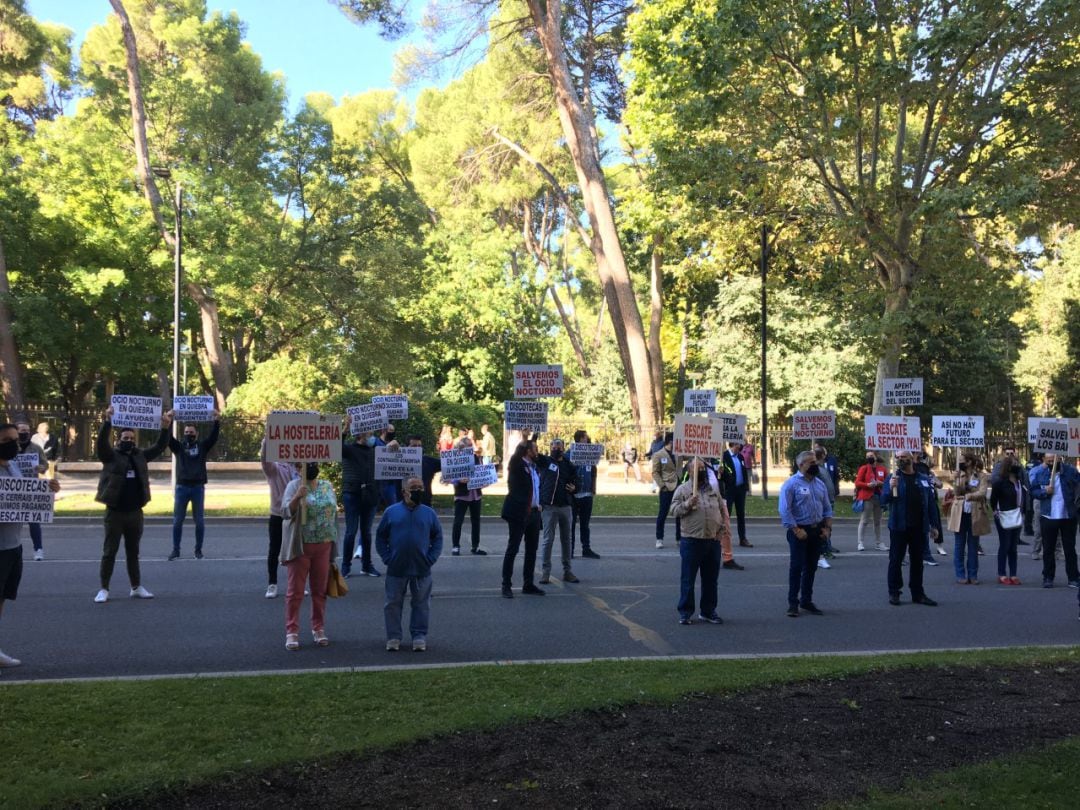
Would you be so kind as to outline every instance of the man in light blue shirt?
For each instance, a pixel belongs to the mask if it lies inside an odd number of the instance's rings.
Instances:
[[[818,465],[813,451],[803,451],[796,459],[798,471],[782,485],[779,497],[779,515],[787,532],[790,554],[788,605],[787,615],[793,618],[799,616],[799,609],[814,615],[821,615],[822,611],[813,603],[813,584],[822,547],[831,534],[832,508],[825,484],[818,479]]]

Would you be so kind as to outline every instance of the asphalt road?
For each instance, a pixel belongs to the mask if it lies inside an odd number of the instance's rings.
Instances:
[[[384,651],[381,579],[353,576],[347,598],[329,601],[326,627],[332,645],[319,649],[311,643],[308,602],[302,609],[301,651],[284,651],[283,598],[266,600],[265,521],[237,519],[209,522],[204,560],[193,560],[192,528],[187,525],[182,559],[169,563],[170,527],[167,521],[149,521],[142,543],[142,581],[157,597],[152,600],[130,600],[122,550],[118,559],[109,604],[93,604],[103,529],[98,520],[67,520],[44,527],[47,560],[33,563],[27,537],[25,571],[18,601],[6,603],[0,630],[0,648],[24,661],[23,667],[3,671],[3,681],[293,670],[479,662],[705,655],[751,656],[824,652],[909,650],[1080,643],[1076,590],[1066,588],[1060,562],[1057,588],[1040,587],[1040,566],[1022,546],[1019,588],[996,585],[996,537],[984,537],[980,587],[955,585],[951,557],[937,557],[941,565],[926,570],[926,592],[941,603],[935,608],[909,604],[889,606],[885,583],[887,554],[875,551],[855,553],[855,523],[839,523],[834,541],[841,553],[830,570],[818,571],[815,601],[827,615],[786,618],[787,546],[778,521],[751,521],[752,549],[737,549],[736,558],[747,570],[720,572],[720,609],[724,626],[676,624],[680,559],[669,529],[668,548],[655,550],[651,521],[636,519],[594,520],[593,543],[602,560],[573,560],[580,585],[553,581],[542,598],[520,595],[520,555],[515,569],[515,599],[500,597],[500,568],[507,535],[502,520],[485,519],[481,544],[491,555],[450,557],[448,521],[446,551],[434,570],[435,586],[427,653]],[[553,570],[561,571],[557,550]]]

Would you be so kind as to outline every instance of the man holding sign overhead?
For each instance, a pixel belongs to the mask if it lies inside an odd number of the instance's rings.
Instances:
[[[22,573],[22,547],[21,542],[22,520],[18,521],[0,521],[0,615],[5,601],[16,599]],[[23,478],[15,461],[18,451],[19,436],[15,424],[0,424],[0,479]],[[0,668],[19,666],[21,661],[0,651]],[[48,482],[48,490],[54,493],[60,489],[59,482],[52,480]],[[46,485],[42,481],[40,486]]]
[[[220,428],[220,413],[215,407],[208,412],[214,423],[208,436],[200,442],[196,425],[190,422],[183,427],[183,444],[170,436],[169,447],[176,460],[177,468],[172,530],[172,551],[168,559],[172,561],[179,558],[183,526],[188,506],[190,502],[195,531],[195,544],[194,555],[196,559],[202,559],[205,530],[204,507],[207,478],[206,464],[208,456],[218,439]]]

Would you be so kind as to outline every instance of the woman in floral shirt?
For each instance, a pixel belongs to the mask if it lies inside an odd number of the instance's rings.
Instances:
[[[336,556],[337,524],[337,499],[332,485],[326,479],[318,479],[319,464],[297,465],[302,477],[288,483],[282,499],[282,514],[286,522],[280,562],[287,567],[287,589],[285,602],[286,622],[286,650],[299,649],[299,611],[304,596],[305,584],[309,579],[312,604],[311,624],[314,642],[319,646],[327,646],[329,642],[324,630],[326,595],[330,564]]]

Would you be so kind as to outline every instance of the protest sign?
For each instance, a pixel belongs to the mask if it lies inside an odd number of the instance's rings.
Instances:
[[[381,481],[401,480],[411,477],[421,477],[422,472],[422,447],[399,447],[396,451],[384,446],[375,448],[375,479]]]
[[[445,484],[454,484],[460,480],[469,478],[475,465],[475,455],[471,447],[459,450],[454,449],[440,452],[442,481]]]
[[[888,407],[918,406],[923,404],[923,378],[885,378],[883,382],[883,406]]]
[[[174,419],[183,422],[205,422],[214,420],[215,401],[214,396],[177,396],[173,398],[173,405]]]
[[[695,456],[720,458],[725,450],[723,424],[704,415],[686,414],[677,414],[673,432],[673,454],[677,456]]]
[[[792,439],[835,439],[836,414],[833,410],[808,410],[806,411],[794,411]]]
[[[1038,423],[1034,445],[1034,452],[1062,454],[1069,454],[1070,448],[1068,423],[1051,420],[1046,420]]]
[[[561,365],[515,365],[513,370],[514,378],[514,399],[521,399],[545,397],[562,397],[564,385],[563,380],[563,371]]]
[[[504,419],[505,429],[509,431],[532,431],[538,433],[547,432],[548,404],[543,402],[517,401],[505,401],[504,406]]]
[[[125,428],[155,430],[161,430],[162,398],[126,395],[112,395],[110,404],[113,409],[112,426],[118,428]]]
[[[287,462],[329,462],[341,460],[341,445],[342,431],[340,415],[309,412],[295,412],[275,411],[268,414],[266,428],[266,457],[268,461]]]
[[[31,478],[0,477],[0,523],[52,523],[55,495],[50,489],[50,481],[38,478]]]
[[[961,447],[965,448],[980,447],[984,444],[984,416],[933,416],[932,421],[932,444],[937,447]]]
[[[1069,423],[1067,419],[1059,417],[1027,417],[1027,424],[1028,444],[1035,444],[1037,436],[1038,427],[1041,422],[1053,422],[1064,425]]]
[[[865,449],[877,451],[889,451],[908,450],[914,452],[923,450],[920,432],[920,422],[918,417],[868,416],[864,416]]]
[[[747,416],[740,414],[709,413],[709,419],[721,425],[722,429],[722,440],[725,442],[737,442],[742,444],[746,444],[746,434]]]
[[[467,485],[468,489],[481,489],[497,483],[498,477],[496,465],[492,464],[474,465],[473,471],[469,478]]]
[[[684,391],[684,402],[683,413],[711,413],[716,411],[716,391],[713,389],[702,389],[700,390],[688,390]]]
[[[604,444],[597,444],[573,443],[569,449],[569,456],[572,463],[579,466],[597,466],[604,456]]]
[[[385,395],[373,396],[370,403],[385,409],[388,420],[395,420],[399,419],[404,420],[408,418],[408,396],[403,395]]]
[[[351,406],[346,409],[346,413],[349,420],[350,432],[354,436],[368,432],[379,432],[387,426],[389,419],[387,411],[383,406],[376,404],[369,404],[365,405]]]
[[[15,462],[24,478],[37,478],[38,474],[39,455],[36,453],[21,453],[16,455]]]

